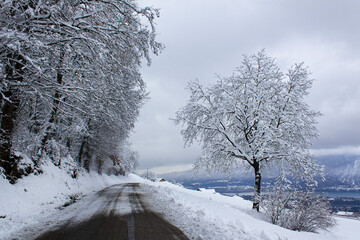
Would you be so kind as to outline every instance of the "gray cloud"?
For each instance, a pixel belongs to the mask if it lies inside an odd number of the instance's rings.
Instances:
[[[131,139],[135,148],[140,154],[140,168],[193,163],[200,153],[199,146],[184,149],[179,127],[175,127],[168,119],[174,116],[177,109],[186,103],[188,96],[184,89],[188,81],[198,77],[203,84],[215,82],[215,72],[226,77],[241,63],[243,53],[252,54],[264,48],[270,56],[275,57],[283,70],[296,62],[306,62],[316,80],[308,100],[310,105],[324,114],[319,120],[320,139],[313,147],[323,149],[351,146],[360,146],[360,67],[360,49],[358,45],[360,41],[360,30],[358,30],[360,2],[354,1],[327,0],[313,1],[308,0],[298,1],[277,0],[273,1],[207,0],[141,0],[139,4],[161,8],[161,16],[158,23],[159,40],[165,44],[166,48],[160,56],[154,57],[152,66],[142,68],[143,76],[148,84],[151,99],[143,108],[134,133]]]

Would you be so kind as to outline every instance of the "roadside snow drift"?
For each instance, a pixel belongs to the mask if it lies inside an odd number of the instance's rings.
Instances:
[[[336,225],[328,231],[322,231],[319,233],[299,232],[293,231],[268,223],[262,214],[252,210],[252,203],[237,196],[231,197],[221,195],[210,190],[195,191],[183,188],[167,182],[154,182],[146,181],[144,188],[147,196],[146,200],[149,207],[162,214],[170,222],[181,229],[190,239],[219,240],[251,239],[278,240],[346,240],[357,240],[359,236],[360,221],[336,217]]]
[[[168,221],[182,230],[190,239],[199,240],[238,240],[242,239],[255,240],[335,240],[357,240],[360,227],[360,221],[337,217],[335,226],[331,229],[319,233],[295,232],[268,223],[262,214],[252,210],[252,203],[237,196],[231,197],[221,195],[211,190],[194,191],[166,182],[152,182],[141,178],[133,174],[125,177],[100,175],[94,173],[81,175],[76,179],[72,178],[62,170],[51,164],[44,167],[44,174],[36,176],[32,175],[20,180],[14,185],[9,184],[6,180],[0,178],[0,217],[0,240],[17,239],[29,239],[40,231],[60,226],[70,219],[74,222],[80,222],[91,217],[99,204],[95,192],[114,184],[139,182],[145,203],[147,208],[159,213]],[[79,201],[63,210],[58,209],[70,200],[69,196],[76,194],[81,197]],[[118,207],[124,209],[128,208],[127,204]]]
[[[44,173],[39,175],[31,175],[19,180],[16,184],[12,185],[6,180],[0,177],[0,240],[10,239],[17,234],[20,229],[39,224],[44,224],[49,217],[55,215],[60,215],[63,213],[59,209],[67,202],[71,201],[70,196],[76,197],[82,199],[84,195],[90,195],[94,192],[98,191],[110,185],[128,182],[138,182],[142,179],[135,175],[131,174],[125,177],[121,176],[116,176],[100,175],[94,172],[81,174],[75,179],[71,178],[64,170],[51,164],[42,166]]]

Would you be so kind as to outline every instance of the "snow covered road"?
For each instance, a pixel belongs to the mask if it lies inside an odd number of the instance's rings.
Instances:
[[[84,201],[85,206],[79,206],[73,210],[73,217],[69,219],[64,223],[57,227],[38,236],[36,240],[63,240],[114,239],[146,239],[150,240],[165,239],[183,240],[188,239],[181,231],[163,219],[158,215],[150,210],[143,204],[141,191],[138,183],[127,183],[125,184],[119,184],[108,187],[96,193],[92,201]],[[81,215],[83,211],[94,211],[91,217],[80,221],[75,219],[77,215]],[[77,205],[82,204],[79,201]]]

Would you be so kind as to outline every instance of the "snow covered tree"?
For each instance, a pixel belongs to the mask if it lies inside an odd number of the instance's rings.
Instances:
[[[1,117],[0,166],[7,177],[13,181],[24,174],[17,171],[19,160],[14,153],[20,151],[32,156],[35,165],[40,165],[44,159],[50,158],[54,164],[61,166],[61,157],[71,154],[78,162],[79,167],[83,166],[83,158],[88,154],[87,159],[93,159],[92,154],[97,155],[106,154],[103,158],[95,157],[99,163],[111,157],[125,151],[119,151],[133,127],[140,108],[147,96],[144,82],[139,72],[143,59],[149,66],[151,62],[150,53],[158,54],[163,46],[155,40],[156,35],[154,21],[158,14],[158,10],[150,7],[139,7],[135,0],[81,1],[70,1],[10,0],[0,2],[0,37]],[[103,152],[95,152],[99,148]]]
[[[274,59],[267,56],[264,50],[252,56],[245,56],[242,63],[230,77],[218,77],[218,81],[214,84],[205,88],[196,80],[189,83],[190,101],[176,113],[175,124],[182,124],[184,128],[181,132],[187,146],[197,140],[202,145],[202,157],[196,162],[195,167],[206,167],[208,171],[218,171],[229,173],[240,166],[244,166],[252,169],[255,177],[253,208],[259,210],[261,183],[261,175],[266,169],[277,166],[282,177],[290,175],[299,177],[307,183],[315,183],[314,177],[320,170],[309,150],[313,140],[317,137],[316,122],[319,113],[310,109],[304,100],[312,83],[307,68],[302,64],[295,64],[285,73],[281,72]]]
[[[156,173],[155,173],[151,171],[147,170],[143,175],[142,173],[142,177],[151,181],[155,182],[157,180],[157,176]]]
[[[315,192],[293,189],[287,185],[282,185],[278,183],[272,186],[263,197],[263,202],[262,207],[264,210],[265,214],[269,219],[271,223],[293,230],[300,231],[316,232],[319,230],[325,230],[335,224],[331,214],[331,205],[327,199],[314,193]]]

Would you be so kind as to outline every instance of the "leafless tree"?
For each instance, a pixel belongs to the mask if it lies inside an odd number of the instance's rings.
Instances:
[[[118,145],[124,143],[139,113],[139,110],[147,96],[145,84],[139,72],[142,61],[151,64],[150,53],[158,54],[163,46],[155,40],[156,35],[154,21],[159,14],[158,10],[148,7],[139,7],[134,0],[84,1],[69,1],[12,0],[0,2],[0,44],[1,98],[1,143],[0,150],[1,160],[0,165],[9,179],[15,180],[23,174],[17,171],[20,159],[16,157],[15,151],[24,152],[33,158],[34,165],[39,167],[46,158],[50,157],[54,163],[60,166],[62,157],[70,154],[80,167],[85,163],[84,156],[90,162],[94,154],[100,156],[103,161],[111,161],[110,156],[120,154]],[[102,149],[101,153],[95,150]],[[86,163],[90,166],[91,162]]]
[[[335,222],[331,214],[331,206],[327,199],[321,196],[309,191],[292,190],[291,188],[286,187],[276,184],[264,195],[263,208],[266,215],[269,219],[271,223],[293,230],[300,231],[316,232],[322,229],[326,229],[334,225]]]
[[[252,169],[255,176],[253,208],[259,210],[261,181],[261,174],[268,168],[275,166],[279,168],[282,176],[293,175],[300,177],[307,182],[314,182],[314,176],[321,170],[308,150],[313,140],[317,137],[316,122],[319,113],[310,109],[304,98],[312,84],[307,68],[302,64],[296,64],[285,73],[281,72],[274,60],[263,51],[251,56],[245,56],[242,63],[230,77],[219,77],[216,83],[205,88],[197,81],[191,81],[188,86],[190,98],[187,104],[176,113],[175,124],[183,124],[182,134],[186,144],[190,145],[195,141],[199,141],[202,147],[202,156],[196,163],[196,167],[205,167],[210,171],[219,171],[228,173],[241,166]]]

